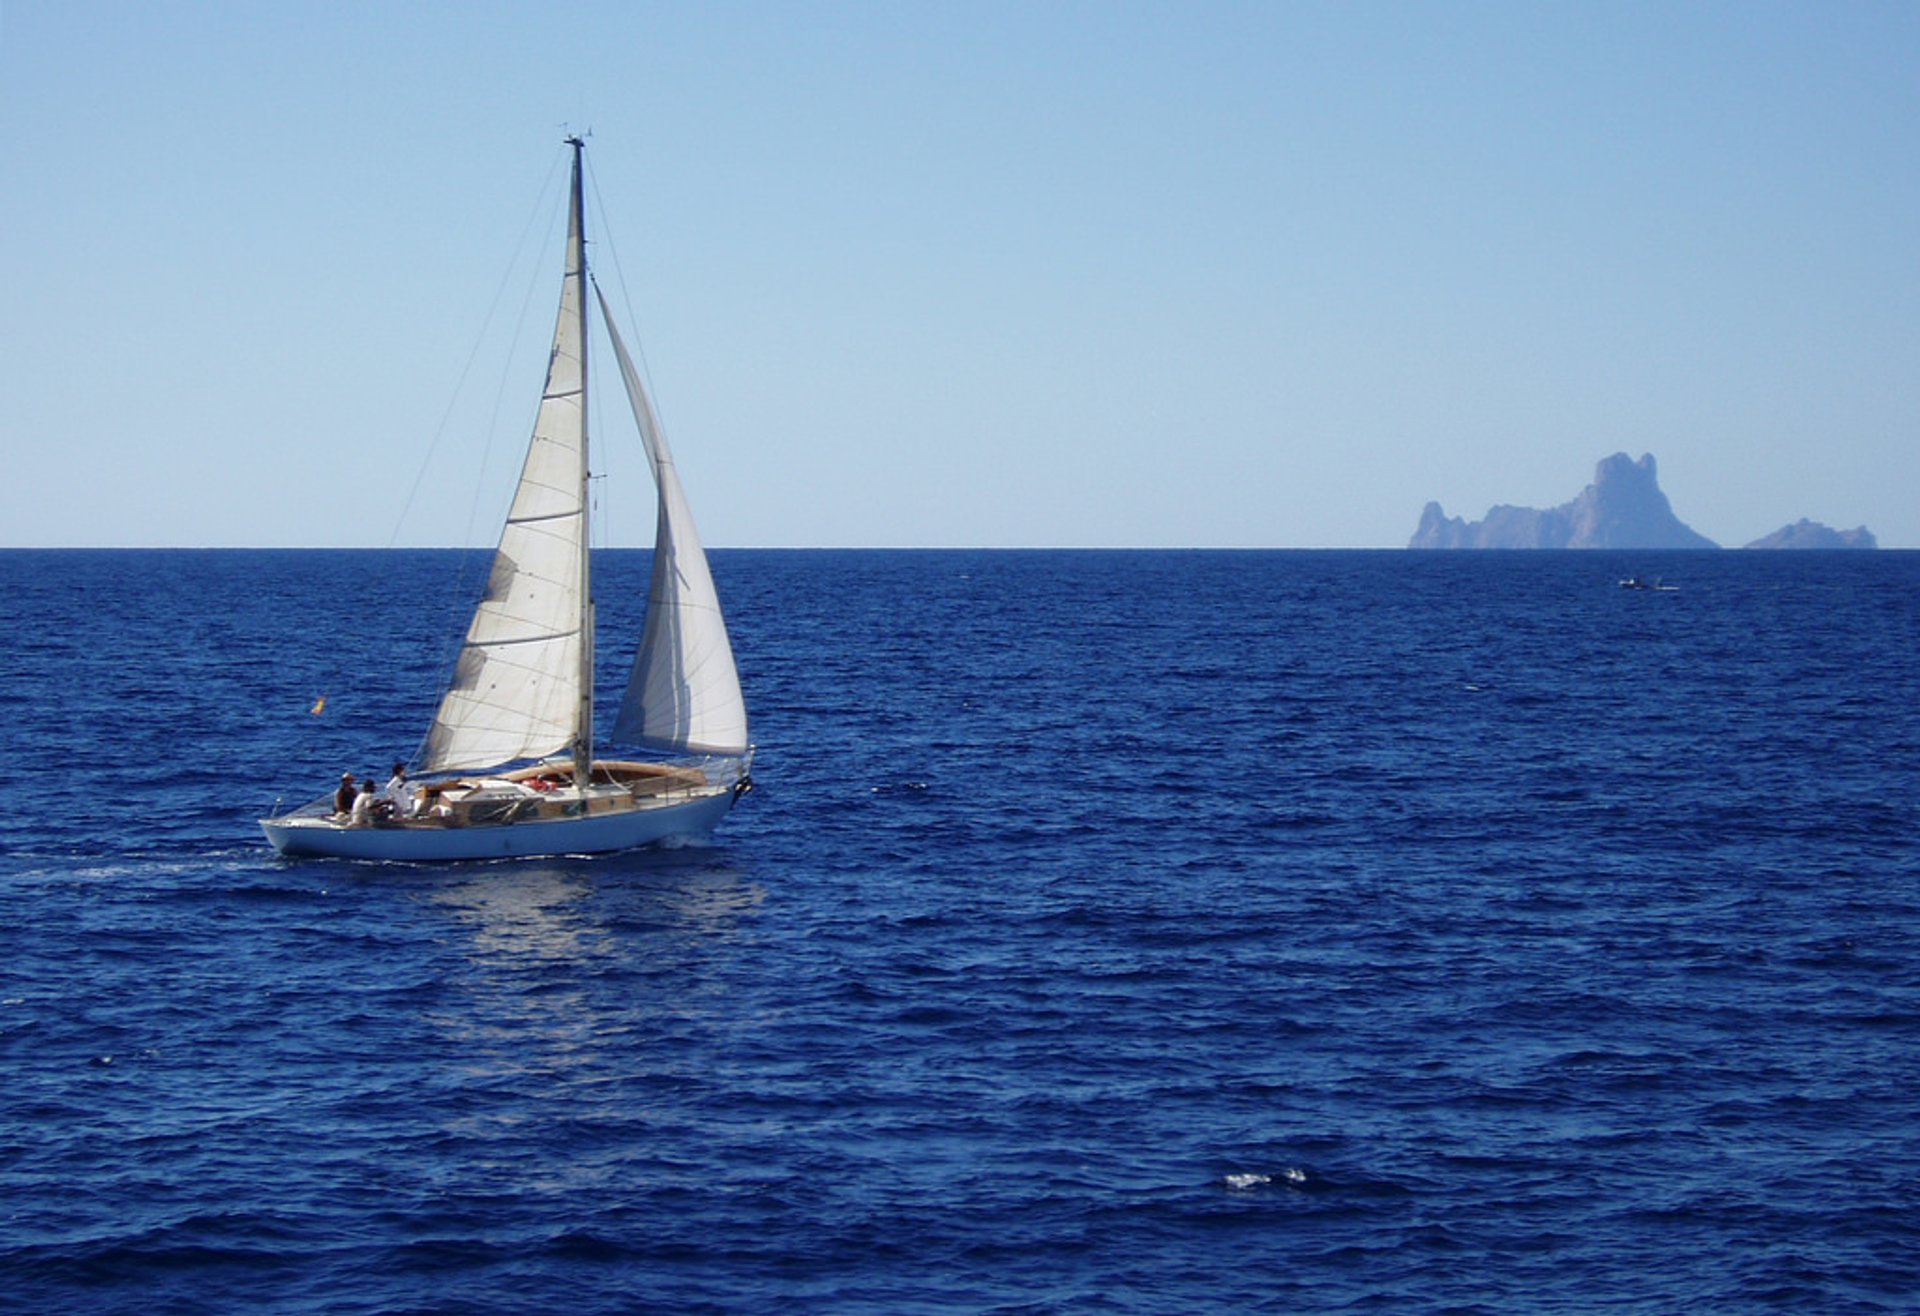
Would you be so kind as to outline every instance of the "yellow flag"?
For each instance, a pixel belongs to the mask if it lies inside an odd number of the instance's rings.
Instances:
[[[310,709],[311,714],[317,716],[323,713],[328,698],[324,694],[317,699]]]

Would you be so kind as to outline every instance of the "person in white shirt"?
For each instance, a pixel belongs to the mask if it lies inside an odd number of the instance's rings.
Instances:
[[[412,788],[407,780],[404,762],[393,765],[393,773],[384,790],[383,797],[390,810],[390,816],[395,819],[404,819],[412,816],[414,803]]]

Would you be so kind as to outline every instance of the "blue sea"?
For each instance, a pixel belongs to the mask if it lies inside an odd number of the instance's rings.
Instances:
[[[254,820],[415,749],[484,572],[484,554],[428,551],[13,551],[0,553],[0,757],[11,777],[0,814],[0,1308],[36,1313],[947,1313],[1907,1311],[1920,1294],[1920,554],[734,551],[714,555],[759,747],[753,791],[707,843],[603,858],[418,867],[277,859]],[[620,679],[648,564],[631,551],[601,569],[604,691]],[[1677,588],[1619,589],[1636,572]]]

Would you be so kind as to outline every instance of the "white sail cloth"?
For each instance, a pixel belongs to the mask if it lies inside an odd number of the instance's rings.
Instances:
[[[584,320],[585,272],[576,175],[567,266],[545,390],[523,471],[480,604],[426,742],[422,771],[469,771],[553,754],[591,740],[591,612],[587,605],[587,453]],[[615,740],[670,750],[738,756],[748,751],[747,719],[731,648],[708,564],[658,419],[604,301],[595,291],[658,489],[656,541],[644,632],[614,731]]]
[[[730,755],[745,754],[749,744],[746,712],[728,636],[709,566],[659,421],[598,287],[595,292],[655,478],[658,496],[655,544],[644,633],[614,730],[614,738],[673,750]]]
[[[583,246],[577,200],[570,215],[567,266],[546,384],[520,481],[496,552],[485,595],[472,621],[451,682],[429,731],[422,768],[427,771],[471,770],[558,752],[573,743],[582,718],[585,623],[587,512]]]

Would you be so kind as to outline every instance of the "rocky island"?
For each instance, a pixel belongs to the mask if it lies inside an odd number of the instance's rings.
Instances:
[[[1874,549],[1879,546],[1875,537],[1864,525],[1848,531],[1839,531],[1820,523],[1803,518],[1745,546],[1750,549]]]
[[[1647,453],[1636,462],[1620,452],[1599,461],[1594,479],[1574,500],[1553,509],[1534,509],[1498,504],[1482,522],[1447,517],[1438,502],[1428,502],[1409,547],[1417,549],[1487,548],[1498,549],[1711,549],[1719,546],[1689,528],[1674,515],[1666,495],[1658,488],[1655,458]]]
[[[1447,516],[1438,502],[1427,503],[1409,549],[1713,549],[1719,546],[1679,520],[1659,487],[1655,459],[1648,453],[1635,460],[1618,452],[1599,462],[1592,483],[1570,502],[1546,510],[1497,504],[1481,522]],[[1751,544],[1750,548],[1877,548],[1875,538],[1864,526],[1844,533],[1805,519]]]

